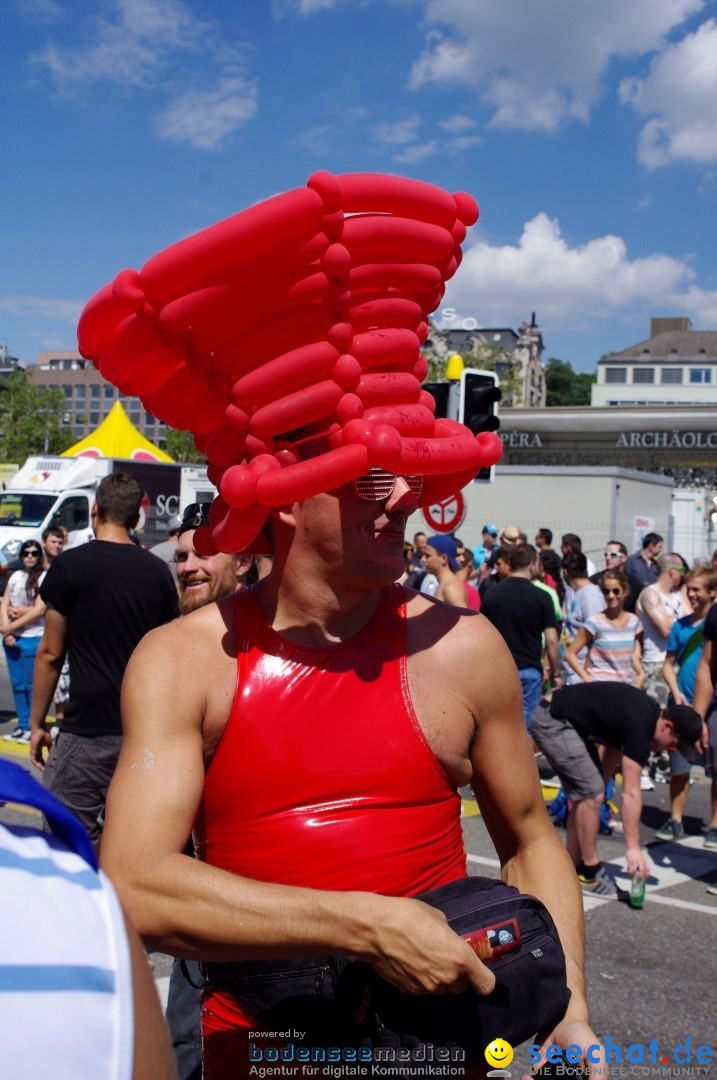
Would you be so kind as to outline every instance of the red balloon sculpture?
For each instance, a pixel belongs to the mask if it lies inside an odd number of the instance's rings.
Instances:
[[[321,170],[310,177],[306,187],[279,195],[185,239],[150,258],[139,272],[125,268],[87,303],[78,325],[79,351],[125,393],[139,396],[147,410],[173,427],[191,431],[208,461],[208,476],[219,488],[208,527],[198,530],[194,543],[205,552],[253,549],[271,507],[289,504],[352,481],[374,466],[425,477],[421,506],[449,497],[501,456],[502,442],[494,433],[474,437],[462,424],[434,417],[434,399],[420,387],[428,368],[418,349],[428,334],[428,316],[439,304],[447,281],[459,267],[466,228],[478,220],[477,202],[467,193],[452,194],[425,182],[372,173],[336,175]]]

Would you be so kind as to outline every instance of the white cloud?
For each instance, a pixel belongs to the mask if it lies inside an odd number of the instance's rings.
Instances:
[[[394,160],[403,164],[410,164],[424,159],[440,152],[441,148],[441,143],[437,140],[429,140],[425,142],[416,143],[401,150],[394,155]]]
[[[662,47],[666,34],[704,6],[704,0],[603,0],[599,3],[576,3],[572,0],[517,0],[501,5],[492,0],[426,0],[425,19],[430,28],[424,53],[413,65],[409,85],[415,89],[428,85],[466,85],[475,91],[481,104],[492,111],[491,126],[552,132],[568,119],[587,120],[591,106],[600,96],[603,78],[612,58],[638,55]]]
[[[7,314],[18,318],[37,319],[55,319],[71,324],[76,324],[85,301],[47,298],[22,295],[0,295],[0,310]]]
[[[439,125],[444,131],[455,134],[472,130],[476,125],[475,120],[462,114],[454,114],[442,121],[439,121]]]
[[[385,145],[396,145],[400,146],[415,142],[418,137],[418,132],[421,122],[420,116],[413,115],[410,117],[392,122],[384,122],[377,124],[374,130],[374,134],[377,141]]]
[[[157,130],[161,138],[176,142],[188,142],[199,149],[219,149],[224,138],[254,116],[257,109],[257,95],[256,84],[238,75],[223,78],[215,90],[191,90],[177,96],[156,119]]]
[[[133,87],[152,85],[172,50],[194,50],[198,35],[206,29],[205,24],[195,23],[188,9],[180,0],[117,0],[114,18],[97,19],[92,38],[84,48],[63,48],[50,44],[31,58],[35,61],[48,67],[61,92],[72,93],[91,82],[107,81]]]
[[[695,31],[668,47],[653,60],[648,74],[643,78],[635,77],[623,80],[620,86],[620,99],[633,107],[640,116],[648,118],[641,132],[638,150],[639,160],[649,168],[657,168],[679,160],[703,163],[717,161],[717,21],[711,18]]]
[[[482,144],[483,140],[481,136],[475,135],[464,135],[447,140],[446,147],[450,152],[463,151]]]
[[[18,16],[25,21],[35,24],[39,22],[52,22],[62,19],[64,12],[62,6],[55,0],[15,0],[15,6]]]
[[[321,124],[312,127],[296,135],[292,141],[310,154],[322,156],[328,154],[335,134],[331,125]]]
[[[290,14],[296,14],[302,16],[310,16],[322,11],[330,10],[337,6],[339,0],[272,0],[271,5],[272,12],[275,17],[280,17]]]
[[[631,259],[622,237],[606,235],[572,248],[562,235],[558,222],[541,213],[526,223],[518,244],[499,246],[481,240],[466,250],[460,270],[450,283],[446,303],[466,314],[474,314],[483,325],[510,325],[530,311],[537,310],[543,330],[584,326],[601,319],[644,309],[653,312],[659,308],[689,314],[696,326],[717,324],[717,291],[702,290],[696,283],[694,270],[683,260],[660,253]]]
[[[52,42],[30,59],[48,68],[61,94],[77,95],[93,83],[118,83],[127,91],[158,90],[170,96],[170,102],[153,117],[159,137],[179,142],[185,141],[200,149],[217,149],[226,137],[254,116],[257,109],[257,84],[243,74],[240,49],[224,41],[211,23],[197,19],[183,0],[114,0],[113,15],[95,20],[84,47],[62,48]],[[175,66],[183,71],[181,86],[171,79]]]

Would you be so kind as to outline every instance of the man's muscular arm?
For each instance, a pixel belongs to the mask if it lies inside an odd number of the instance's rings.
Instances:
[[[572,995],[565,1018],[546,1040],[567,1048],[571,1041],[585,1048],[598,1040],[589,1027],[584,975],[584,929],[582,899],[575,870],[548,817],[529,740],[526,736],[520,685],[512,659],[499,636],[484,624],[480,649],[481,665],[465,665],[465,674],[474,681],[469,688],[475,722],[475,734],[471,749],[474,790],[501,862],[503,879],[523,892],[539,897],[549,910],[555,922],[566,957],[567,976]],[[596,1066],[589,1066],[594,1076],[597,1072]]]
[[[123,682],[122,701],[124,732],[123,747],[108,797],[101,860],[145,942],[177,956],[224,961],[254,958],[315,956],[318,952],[357,953],[371,959],[379,973],[400,988],[416,993],[464,989],[469,985],[483,994],[493,989],[494,976],[448,926],[443,915],[415,900],[390,898],[364,893],[330,892],[282,886],[245,879],[182,854],[200,804],[204,779],[202,728],[208,696],[217,665],[217,632],[218,608],[213,606],[150,633],[134,653]]]

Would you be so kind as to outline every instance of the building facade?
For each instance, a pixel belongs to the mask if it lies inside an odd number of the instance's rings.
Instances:
[[[104,420],[117,400],[121,401],[132,423],[151,441],[156,443],[164,437],[166,430],[165,424],[146,412],[139,399],[121,393],[103,378],[91,362],[85,359],[76,351],[46,351],[38,353],[38,364],[26,368],[29,379],[36,385],[62,391],[65,399],[65,409],[63,417],[63,428],[71,432],[75,438],[79,439],[89,434]]]
[[[717,404],[717,331],[694,331],[689,318],[652,318],[649,339],[600,359],[597,369],[597,381],[592,388],[591,403],[593,407],[678,406]]]
[[[458,353],[472,366],[481,367],[483,362],[500,377],[503,393],[501,408],[543,408],[546,403],[546,378],[542,355],[544,347],[541,333],[533,315],[531,322],[521,324],[517,333],[512,328],[479,328],[473,317],[455,319],[456,323],[443,328],[432,322],[424,349],[441,361],[446,361],[451,354]]]

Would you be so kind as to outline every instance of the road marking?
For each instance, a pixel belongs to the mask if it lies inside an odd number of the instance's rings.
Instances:
[[[162,1008],[163,1012],[166,1011],[170,978],[170,976],[163,976],[154,979],[155,984]]]
[[[688,881],[699,881],[717,867],[717,852],[710,851],[700,846],[703,842],[701,837],[695,836],[682,843],[658,843],[647,845],[654,865],[652,876],[656,883],[651,884],[649,878],[646,887],[646,901],[657,904],[708,915],[717,916],[717,905],[701,904],[677,897],[657,895],[658,891],[674,887]],[[626,857],[622,856],[606,864],[611,876],[624,893],[629,891],[629,879],[626,868]],[[618,896],[597,896],[583,892],[583,906],[585,911],[593,910],[607,903],[620,901]],[[485,866],[500,867],[500,860],[490,857],[468,854],[467,862]]]
[[[463,818],[477,816],[482,814],[475,798],[461,798],[461,815]],[[552,802],[558,793],[559,787],[553,783],[540,780],[544,802]]]
[[[469,862],[496,867],[500,867],[500,862],[498,859],[476,855],[468,854],[466,855],[467,861]]]
[[[5,808],[27,814],[35,815],[41,817],[43,813],[39,810],[26,804],[20,804],[12,802],[7,802],[1,805]]]

